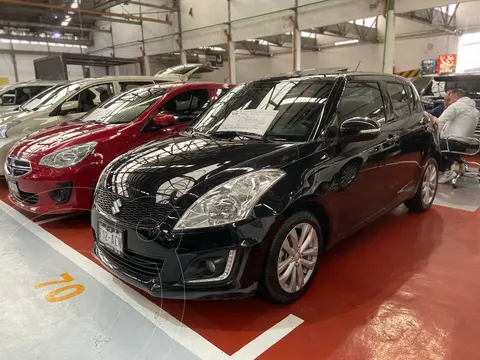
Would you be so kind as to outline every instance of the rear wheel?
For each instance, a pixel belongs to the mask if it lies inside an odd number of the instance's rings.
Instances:
[[[260,296],[271,302],[279,304],[287,304],[293,302],[303,295],[307,290],[318,268],[319,259],[323,249],[323,241],[321,229],[314,215],[307,211],[303,211],[294,214],[287,218],[281,226],[276,235],[271,245],[268,255],[265,270],[260,284],[259,291]]]
[[[413,198],[405,202],[405,204],[410,211],[415,212],[422,212],[428,210],[432,205],[437,191],[438,181],[438,166],[436,160],[431,157],[427,162],[424,168],[422,175],[421,182],[415,195]]]

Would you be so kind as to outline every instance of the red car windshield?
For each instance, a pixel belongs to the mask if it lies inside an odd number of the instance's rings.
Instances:
[[[153,86],[151,87],[146,87],[136,88],[116,96],[108,100],[83,117],[80,121],[108,124],[119,124],[131,122],[138,117],[151,106],[170,89],[162,87]]]

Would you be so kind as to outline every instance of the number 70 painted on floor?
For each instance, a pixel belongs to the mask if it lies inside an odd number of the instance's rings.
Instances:
[[[46,295],[46,300],[50,302],[55,302],[67,300],[80,294],[85,290],[85,286],[78,284],[74,284],[72,285],[68,285],[52,291]],[[48,286],[54,285],[71,282],[75,280],[72,276],[67,273],[60,274],[63,280],[56,280],[42,283],[35,285],[35,288],[40,288]],[[62,296],[57,296],[58,294],[71,289],[75,289],[75,290]]]

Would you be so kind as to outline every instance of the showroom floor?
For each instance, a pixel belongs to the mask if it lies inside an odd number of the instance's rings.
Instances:
[[[215,302],[188,302],[151,299],[117,280],[99,266],[90,255],[92,244],[88,215],[69,217],[37,217],[16,211],[7,204],[5,183],[0,183],[0,255],[0,309],[0,359],[218,359],[225,358],[252,359],[259,355],[261,359],[303,358],[310,359],[476,359],[480,350],[477,334],[480,330],[480,314],[478,307],[480,296],[480,248],[478,240],[478,226],[480,219],[480,189],[464,188],[455,190],[446,185],[441,186],[434,208],[425,214],[413,215],[400,208],[342,243],[326,255],[320,271],[306,296],[291,306],[280,307],[267,304],[257,299]]]

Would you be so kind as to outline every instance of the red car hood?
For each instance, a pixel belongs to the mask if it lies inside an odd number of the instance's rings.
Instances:
[[[31,159],[40,158],[57,150],[76,145],[92,141],[102,142],[111,136],[118,133],[125,125],[109,125],[94,123],[83,123],[78,121],[76,122],[66,123],[55,126],[49,128],[35,133],[25,138],[19,142],[12,148],[11,153],[16,156],[25,159]]]

